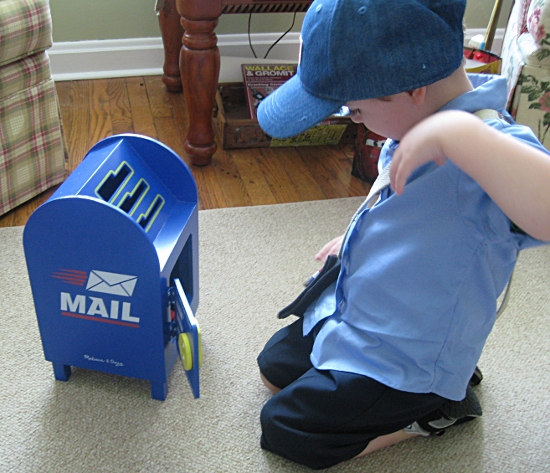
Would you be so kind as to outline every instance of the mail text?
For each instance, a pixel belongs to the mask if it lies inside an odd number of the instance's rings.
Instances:
[[[127,302],[121,302],[117,300],[111,300],[110,304],[106,304],[102,298],[82,295],[72,295],[66,292],[61,292],[61,299],[60,304],[62,312],[68,312],[72,313],[99,317],[112,320],[119,320],[132,323],[139,324],[141,318],[130,315],[131,303]],[[107,305],[109,305],[109,310],[107,310]]]

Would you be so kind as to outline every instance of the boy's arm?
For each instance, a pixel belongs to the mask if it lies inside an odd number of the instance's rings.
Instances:
[[[403,138],[393,157],[391,172],[391,184],[396,193],[401,194],[404,190],[405,183],[413,170],[427,162],[434,161],[441,166],[447,157],[478,183],[514,223],[529,235],[537,239],[550,241],[550,156],[519,140],[505,134],[485,124],[473,114],[461,111],[444,111],[433,115],[424,120],[411,129]]]

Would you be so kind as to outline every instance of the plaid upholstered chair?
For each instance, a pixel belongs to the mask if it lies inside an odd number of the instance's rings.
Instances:
[[[45,50],[52,45],[51,20],[48,0],[0,0],[0,215],[64,180],[66,173],[66,155],[56,91],[51,76],[48,56]]]

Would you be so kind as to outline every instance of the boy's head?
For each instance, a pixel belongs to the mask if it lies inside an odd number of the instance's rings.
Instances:
[[[316,0],[310,7],[303,22],[301,59],[297,75],[263,100],[258,109],[258,121],[267,134],[279,138],[290,137],[302,132],[336,112],[347,102],[389,96],[428,85],[448,77],[461,66],[463,59],[463,16],[467,0]]]

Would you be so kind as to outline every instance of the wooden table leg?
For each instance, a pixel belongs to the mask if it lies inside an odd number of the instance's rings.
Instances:
[[[221,0],[176,0],[177,10],[181,17],[181,24],[184,30],[183,40],[179,60],[179,64],[183,87],[187,105],[189,120],[189,125],[184,148],[192,163],[196,165],[206,165],[211,163],[211,159],[217,148],[212,123],[212,116],[219,76],[220,64],[220,57],[215,30],[222,12]]]
[[[169,92],[182,92],[182,83],[179,64],[179,58],[182,45],[182,40],[184,31],[181,25],[181,17],[176,8],[176,0],[165,0],[164,6],[159,15],[159,22],[164,49],[164,63],[162,80]]]
[[[180,56],[180,68],[189,117],[189,126],[184,148],[189,155],[193,164],[200,165],[210,164],[211,159],[217,148],[212,123],[212,117],[220,69],[220,57],[217,45],[217,38],[214,31],[219,19],[199,21],[191,20],[182,17],[182,24],[184,28],[183,44]]]

